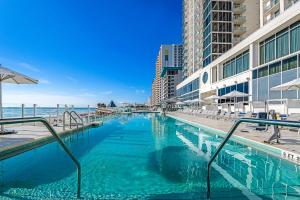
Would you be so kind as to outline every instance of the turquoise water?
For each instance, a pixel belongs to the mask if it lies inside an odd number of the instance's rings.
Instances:
[[[163,200],[172,199],[205,199],[206,193],[206,179],[207,161],[222,139],[213,134],[167,117],[161,117],[153,114],[119,115],[98,128],[86,130],[85,132],[63,139],[80,160],[82,167],[82,198],[87,199],[159,199]],[[291,163],[242,145],[232,142],[227,144],[213,165],[211,178],[213,199],[300,199],[300,167]],[[0,162],[0,199],[71,199],[76,197],[76,168],[57,143],[52,143]]]

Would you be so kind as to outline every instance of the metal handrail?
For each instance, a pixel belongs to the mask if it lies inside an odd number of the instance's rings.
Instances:
[[[77,130],[79,129],[79,125],[78,122],[74,116],[73,117],[69,111],[64,111],[63,116],[63,130],[65,130],[65,124],[66,126],[65,122],[66,124],[65,119],[66,121],[65,116],[67,113],[70,117],[70,125],[69,123],[70,127],[71,130],[72,126],[72,119],[75,121]]]
[[[81,166],[79,162],[76,158],[72,153],[71,151],[66,145],[54,129],[45,118],[39,117],[31,117],[27,118],[14,118],[0,119],[0,125],[14,124],[27,123],[41,122],[49,131],[52,135],[62,147],[64,151],[65,151],[75,164],[77,168],[77,198],[80,198],[81,184]]]
[[[81,123],[82,127],[84,126],[84,122],[82,118],[82,117],[79,116],[77,112],[73,111],[70,112],[71,116],[72,114],[76,114],[74,115],[80,120],[82,124]]]
[[[218,147],[216,151],[208,163],[207,174],[207,199],[210,199],[210,168],[212,164],[212,163],[218,155],[219,153],[230,138],[234,132],[241,123],[254,123],[258,124],[275,125],[280,126],[295,127],[300,128],[300,121],[293,121],[273,120],[261,119],[245,118],[241,118],[240,120],[239,118],[231,128],[223,141]]]

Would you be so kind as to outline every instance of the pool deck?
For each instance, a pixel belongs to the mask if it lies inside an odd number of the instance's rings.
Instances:
[[[0,135],[0,160],[13,156],[41,145],[54,141],[53,137],[46,127],[41,124],[42,123],[35,123],[17,124],[9,125],[5,125],[5,129],[18,131],[16,133],[12,134]],[[54,126],[55,131],[62,137],[70,134],[77,130],[76,125],[71,128],[67,127],[64,131],[62,126]],[[79,127],[79,129],[83,129],[91,127],[94,124],[90,123],[91,124],[86,124],[82,127]]]
[[[246,124],[242,124],[237,130],[232,137],[232,138],[238,142],[257,148],[257,149],[272,153],[283,158],[294,162],[300,165],[300,136],[297,132],[288,130],[287,128],[281,128],[280,131],[281,133],[280,144],[275,143],[273,144],[267,144],[263,142],[271,136],[271,131],[257,131],[249,128]],[[187,114],[179,112],[168,112],[167,115],[181,121],[189,123],[193,125],[206,128],[215,130],[215,133],[219,135],[224,136],[232,126],[234,122],[230,120],[219,120],[201,117]]]

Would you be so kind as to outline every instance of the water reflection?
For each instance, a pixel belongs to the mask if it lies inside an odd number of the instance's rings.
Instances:
[[[217,158],[215,163],[212,165],[213,169],[212,174],[217,173],[219,174],[231,184],[232,189],[239,188],[247,196],[249,195],[258,197],[269,198],[274,198],[280,196],[284,198],[300,198],[300,179],[299,166],[269,155],[239,144],[235,142],[231,142],[225,146],[225,147]],[[222,139],[220,139],[212,135],[207,134],[204,130],[196,130],[196,128],[178,126],[177,128],[176,135],[180,141],[200,158],[207,161],[215,152]]]

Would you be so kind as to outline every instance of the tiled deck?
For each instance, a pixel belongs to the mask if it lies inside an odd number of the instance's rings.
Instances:
[[[185,113],[173,112],[168,113],[168,114],[173,116],[179,118],[195,123],[216,129],[226,132],[228,132],[228,131],[233,124],[233,121],[215,120],[216,119],[205,118],[193,115],[183,114]],[[280,129],[281,133],[280,144],[272,144],[269,146],[278,148],[282,150],[292,152],[293,154],[297,154],[300,155],[300,136],[297,132],[293,131],[290,131],[286,128]],[[249,139],[258,143],[265,145],[270,145],[263,142],[268,139],[271,135],[271,131],[269,129],[266,133],[266,131],[258,131],[247,128],[246,125],[241,125],[239,129],[233,134],[244,138]]]
[[[6,124],[5,129],[18,131],[17,132],[16,134],[12,134],[0,135],[0,151],[4,150],[4,149],[24,144],[24,143],[28,143],[51,135],[47,128],[40,123],[36,123],[35,125],[33,124],[7,125]],[[58,134],[62,134],[63,132],[63,128],[61,127],[54,127],[54,128]],[[75,126],[73,126],[73,130],[75,130]],[[65,130],[69,130],[71,129],[67,129]]]

